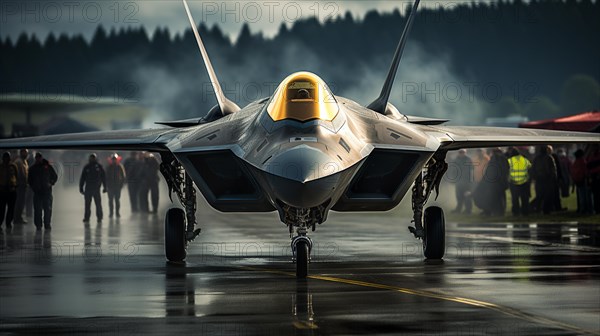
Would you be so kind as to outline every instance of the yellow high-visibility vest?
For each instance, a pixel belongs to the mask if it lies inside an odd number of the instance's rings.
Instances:
[[[529,180],[529,176],[528,171],[531,166],[531,162],[521,155],[517,155],[509,158],[510,175],[510,183],[517,185],[521,185],[525,183]]]

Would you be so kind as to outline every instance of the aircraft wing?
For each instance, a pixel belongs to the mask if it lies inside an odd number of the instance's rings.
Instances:
[[[111,131],[106,131],[52,135],[31,137],[17,138],[0,140],[0,149],[17,149],[21,148],[36,149],[84,149],[107,150],[159,151],[163,151],[167,150],[166,143],[174,137],[182,132],[183,130],[167,128],[160,129],[121,130]]]
[[[442,143],[439,149],[454,150],[465,148],[500,147],[509,146],[534,145],[572,143],[600,143],[600,134],[596,133],[573,132],[532,129],[495,127],[465,126],[422,126],[424,131],[432,136]]]

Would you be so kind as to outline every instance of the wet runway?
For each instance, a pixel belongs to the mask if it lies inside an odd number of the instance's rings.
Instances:
[[[203,232],[189,248],[187,264],[166,264],[163,254],[163,215],[169,205],[163,192],[159,215],[129,214],[125,192],[123,218],[86,226],[81,222],[83,201],[74,187],[56,190],[53,231],[37,233],[31,224],[16,227],[0,235],[0,334],[27,334],[36,333],[109,335],[193,333],[203,335],[370,334],[465,335],[555,335],[600,334],[600,226],[574,223],[488,224],[448,223],[447,253],[444,262],[424,262],[419,244],[406,229],[409,219],[403,210],[382,214],[330,214],[330,218],[311,235],[315,243],[309,279],[302,281],[295,280],[287,231],[274,214],[219,214],[200,204],[199,215]]]

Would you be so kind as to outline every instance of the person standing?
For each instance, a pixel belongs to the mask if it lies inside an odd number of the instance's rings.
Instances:
[[[591,153],[587,158],[587,168],[589,173],[590,179],[590,191],[592,196],[593,202],[593,206],[595,214],[600,214],[600,146],[595,146]]]
[[[472,212],[472,195],[471,195],[474,178],[474,174],[473,163],[470,157],[466,155],[466,150],[462,149],[458,151],[458,155],[455,161],[458,171],[458,176],[456,181],[455,192],[457,202],[457,206],[453,211],[453,213],[460,213],[464,205],[466,215]]]
[[[139,201],[140,178],[142,170],[142,163],[139,152],[131,152],[130,157],[125,160],[123,165],[125,170],[126,180],[130,202],[131,210],[134,213],[138,212],[139,206]]]
[[[2,161],[0,164],[0,228],[4,221],[7,229],[12,227],[16,197],[17,179],[17,166],[11,162],[11,156],[9,152],[5,152],[2,156]]]
[[[518,149],[513,147],[509,149],[509,184],[512,200],[512,212],[514,216],[522,215],[526,217],[529,213],[530,184],[529,177],[529,170],[531,167],[530,161],[521,154]]]
[[[25,199],[25,211],[26,217],[31,218],[32,218],[34,213],[33,208],[34,208],[33,203],[34,193],[28,182],[28,184]],[[30,168],[36,163],[36,159],[33,155],[29,155],[29,156],[26,160],[27,164],[28,162],[28,167]],[[29,180],[29,175],[28,178]]]
[[[117,218],[120,218],[120,205],[121,191],[125,181],[126,175],[125,170],[123,166],[119,161],[119,157],[116,153],[111,156],[110,163],[106,171],[106,187],[108,195],[109,209],[109,218],[113,218],[113,212]]]
[[[159,198],[159,171],[160,165],[152,153],[145,156],[144,167],[142,173],[139,204],[140,211],[153,213],[157,213]],[[148,203],[148,198],[149,194],[152,202],[152,210],[150,210]]]
[[[533,178],[535,181],[536,199],[534,203],[537,211],[541,210],[544,214],[548,214],[555,210],[556,210],[556,198],[558,195],[558,177],[556,164],[552,155],[552,148],[549,146],[542,146],[538,148],[538,154],[535,158],[532,166]]]
[[[557,152],[558,161],[556,163],[560,168],[561,176],[559,176],[560,190],[561,197],[565,198],[570,195],[571,186],[572,182],[571,177],[571,170],[572,164],[570,160],[567,155],[566,151],[561,147]]]
[[[490,156],[482,149],[475,149],[475,155],[473,159],[474,171],[474,180],[475,184],[479,183],[483,178],[485,170],[490,160]]]
[[[584,156],[584,152],[581,148],[574,153],[575,159],[570,170],[572,181],[576,189],[577,201],[577,212],[581,214],[593,214],[592,198],[591,196],[589,184],[589,172],[587,166],[587,162]]]
[[[91,211],[91,204],[93,198],[96,210],[96,214],[98,222],[102,221],[103,215],[100,192],[100,188],[103,187],[103,192],[106,193],[106,179],[104,169],[97,161],[97,155],[93,152],[89,157],[89,162],[83,169],[79,184],[80,192],[84,197],[85,204],[84,217],[83,222],[89,222]]]
[[[492,149],[492,155],[485,169],[482,179],[477,186],[474,195],[474,203],[483,210],[483,216],[503,216],[506,210],[506,189],[508,188],[509,166],[507,158],[499,148]]]
[[[492,159],[489,160],[497,171],[497,183],[493,187],[493,192],[495,196],[494,200],[495,204],[492,204],[491,214],[502,216],[505,214],[507,204],[506,195],[506,190],[509,189],[509,177],[510,169],[508,161],[505,155],[500,148],[494,148],[492,152]]]
[[[563,168],[560,164],[559,157],[557,153],[555,153],[553,147],[549,145],[547,146],[549,153],[553,160],[555,165],[557,177],[555,183],[551,192],[552,196],[553,202],[552,210],[559,211],[565,211],[568,209],[562,207],[561,198],[561,184],[563,180],[565,172],[563,172]]]
[[[43,156],[39,151],[35,155],[35,163],[29,168],[28,177],[28,183],[33,193],[34,221],[37,230],[41,230],[42,226],[42,216],[45,230],[50,230],[51,228],[52,202],[53,204],[52,188],[57,181],[58,177],[53,167]]]
[[[27,160],[29,155],[28,149],[21,149],[19,153],[19,157],[14,162],[17,168],[17,181],[16,194],[15,213],[14,224],[27,224],[27,221],[23,218],[23,214],[25,209],[27,193],[28,193],[28,184],[27,186],[29,164]]]

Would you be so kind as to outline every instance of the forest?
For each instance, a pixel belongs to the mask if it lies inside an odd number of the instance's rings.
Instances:
[[[596,1],[557,1],[543,0],[463,4],[449,8],[419,9],[399,70],[391,101],[402,113],[447,118],[466,124],[482,124],[486,118],[522,115],[532,120],[573,114],[600,108],[600,3]],[[144,26],[117,30],[99,26],[90,41],[79,35],[52,33],[42,41],[34,35],[21,34],[16,40],[0,39],[0,93],[23,92],[37,94],[43,99],[62,94],[89,97],[106,96],[139,102],[152,108],[158,119],[203,116],[216,102],[191,30],[172,35],[167,26],[148,33]],[[270,96],[279,82],[290,73],[301,70],[311,71],[322,77],[336,94],[367,104],[378,95],[407,17],[396,11],[383,13],[372,11],[358,19],[347,13],[323,22],[314,19],[302,19],[288,26],[282,24],[274,37],[268,38],[244,25],[236,41],[232,42],[217,25],[210,27],[201,24],[199,28],[209,54],[227,95],[241,106],[260,98]]]

